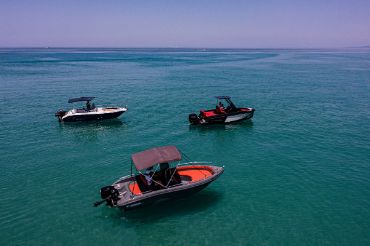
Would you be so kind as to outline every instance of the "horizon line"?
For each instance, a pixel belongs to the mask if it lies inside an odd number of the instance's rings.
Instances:
[[[259,50],[280,49],[297,50],[302,49],[309,50],[309,49],[313,50],[328,49],[326,50],[333,49],[353,49],[366,48],[370,48],[370,45],[361,45],[363,46],[358,46],[336,47],[257,47],[200,47],[193,46],[185,47],[187,46],[182,47],[172,46],[152,46],[154,47],[146,46],[0,46],[0,49],[10,49],[14,48],[19,49],[76,49],[80,48],[85,49],[198,49],[203,50],[201,49],[216,50],[226,49],[233,50]]]

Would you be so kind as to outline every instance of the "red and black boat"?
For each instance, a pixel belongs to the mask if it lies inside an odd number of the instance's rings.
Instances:
[[[229,96],[216,96],[217,101],[216,108],[208,110],[200,110],[199,115],[195,114],[189,114],[189,122],[194,125],[213,124],[226,124],[243,120],[250,119],[253,117],[255,109],[246,107],[242,108],[236,107]],[[228,106],[224,107],[223,101]]]
[[[220,176],[225,171],[223,167],[214,166],[209,163],[199,162],[189,162],[181,163],[182,155],[178,149],[174,146],[166,146],[162,147],[158,147],[146,150],[132,155],[131,174],[121,178],[109,186],[101,188],[100,193],[103,200],[95,203],[95,207],[105,202],[108,206],[121,208],[125,210],[137,207],[160,200],[180,197],[189,194],[197,192],[203,189]],[[137,172],[132,172],[134,164]]]

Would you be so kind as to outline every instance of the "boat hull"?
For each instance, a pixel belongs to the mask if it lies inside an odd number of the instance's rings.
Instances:
[[[122,109],[120,110],[116,110],[112,112],[96,113],[92,112],[79,114],[68,114],[64,115],[61,119],[61,121],[66,122],[74,122],[89,121],[104,120],[113,119],[118,117],[128,110],[126,109]]]
[[[74,115],[63,118],[62,121],[67,122],[72,122],[85,121],[104,120],[116,118],[125,112],[122,111],[122,112],[109,113],[103,114],[81,115]]]
[[[192,195],[202,190],[207,187],[210,183],[210,182],[190,189],[176,191],[155,196],[146,198],[147,199],[142,199],[133,203],[127,205],[121,206],[117,206],[120,208],[124,210],[129,210],[133,209],[147,205],[152,204],[156,202],[160,202],[162,200],[172,199],[176,199]]]
[[[244,120],[251,119],[253,117],[254,111],[253,109],[253,111],[245,113],[240,113],[235,115],[231,115],[227,116],[224,123],[226,124],[229,123],[236,122]]]
[[[193,125],[200,125],[221,124],[228,124],[241,121],[250,119],[253,117],[255,109],[252,108],[248,111],[239,111],[231,113],[217,114],[213,116],[206,117],[201,114],[198,117],[194,114],[189,115],[189,122]]]

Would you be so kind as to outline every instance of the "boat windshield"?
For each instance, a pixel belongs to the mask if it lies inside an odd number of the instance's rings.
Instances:
[[[77,113],[85,113],[93,111],[96,111],[96,107],[94,103],[90,103],[90,101],[86,101],[86,104],[85,105],[81,105],[74,111]]]
[[[221,113],[225,111],[228,112],[236,110],[237,108],[233,102],[232,102],[230,97],[226,96],[220,96],[215,98],[217,98],[216,108],[216,112],[221,112]],[[224,104],[225,102],[225,106]]]
[[[135,179],[141,191],[146,192],[144,191],[149,191],[162,189],[167,188],[174,185],[180,184],[181,180],[176,168],[178,163],[171,163],[164,162],[148,168],[147,169],[138,171],[136,175],[135,174]]]

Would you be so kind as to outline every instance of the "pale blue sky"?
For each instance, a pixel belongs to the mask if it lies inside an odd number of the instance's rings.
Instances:
[[[309,0],[305,1],[295,0],[258,1],[220,0],[154,0],[148,1],[132,0],[128,1],[122,0],[33,0],[0,0],[0,46],[5,47],[24,46],[49,47],[194,47],[265,48],[318,48],[362,46],[370,45],[370,0]]]

